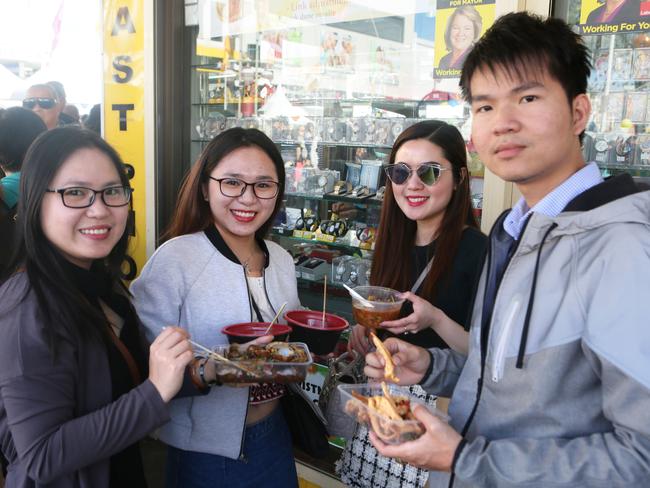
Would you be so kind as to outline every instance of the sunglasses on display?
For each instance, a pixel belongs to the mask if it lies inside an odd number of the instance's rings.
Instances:
[[[28,98],[23,100],[22,105],[25,109],[31,110],[37,105],[44,109],[49,109],[53,108],[56,104],[56,100],[52,98],[46,98],[39,97],[35,98]]]
[[[443,168],[440,164],[432,162],[420,163],[414,170],[405,163],[395,163],[384,168],[385,173],[392,183],[399,185],[405,184],[413,172],[415,172],[422,183],[428,186],[430,186],[436,183],[440,177],[442,171],[448,170],[448,168]]]

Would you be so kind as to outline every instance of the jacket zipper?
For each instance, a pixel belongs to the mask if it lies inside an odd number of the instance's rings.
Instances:
[[[471,411],[460,433],[462,437],[465,437],[472,423],[478,408],[482,394],[486,363],[486,358],[489,347],[489,343],[492,319],[493,319],[492,313],[497,300],[500,286],[502,280],[499,280],[495,294],[493,308],[490,312],[490,319],[486,323],[486,328],[483,327],[483,317],[481,316],[480,322],[481,328],[479,338],[480,360],[480,373],[477,382],[477,391],[475,401]],[[482,307],[489,284],[490,274],[490,268],[492,265],[492,242],[493,232],[496,232],[496,226],[502,224],[505,217],[510,210],[505,210],[496,221],[489,236],[488,247],[486,255],[486,281],[484,289],[483,300],[481,306]],[[512,258],[515,254],[520,243],[530,218],[525,222],[519,237],[504,269],[503,273],[504,275]],[[447,488],[453,488],[455,481],[455,472],[452,471]]]
[[[249,393],[247,394],[246,405],[246,409],[244,419],[244,424],[242,430],[240,446],[240,451],[237,459],[243,462],[248,462],[244,454],[244,448],[246,428],[246,422],[249,406]],[[249,311],[251,319],[250,321],[253,322],[253,313],[251,301],[251,294],[248,283],[245,269],[242,265],[242,269],[244,276],[244,281],[246,286],[249,304]],[[246,388],[248,392],[250,391],[250,388]]]
[[[505,356],[511,333],[511,330],[518,312],[521,306],[521,295],[517,294],[512,300],[507,314],[505,323],[496,342],[495,354],[492,363],[492,381],[496,383],[503,377],[504,371]]]

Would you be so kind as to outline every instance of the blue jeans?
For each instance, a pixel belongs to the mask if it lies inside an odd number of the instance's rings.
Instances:
[[[238,488],[258,487],[265,488],[298,488],[298,482],[293,455],[291,437],[280,406],[270,416],[246,428],[244,443],[244,460],[234,460],[226,457],[205,453],[182,450],[169,446],[167,456],[166,479],[166,488],[215,488],[219,487]]]

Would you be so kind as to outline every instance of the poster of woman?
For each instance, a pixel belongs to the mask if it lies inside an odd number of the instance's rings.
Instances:
[[[495,7],[494,0],[489,0],[471,5],[462,5],[460,0],[444,0],[438,2],[438,8],[436,14],[436,29],[434,49],[435,67],[434,73],[436,78],[442,78],[459,77],[466,57],[473,45],[493,22],[495,14]]]
[[[647,24],[650,18],[645,18],[641,14],[641,0],[582,0],[580,11],[580,30],[582,34],[605,34],[621,32],[630,32],[647,30]]]

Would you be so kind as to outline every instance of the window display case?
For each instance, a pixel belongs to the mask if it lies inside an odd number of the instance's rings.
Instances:
[[[191,161],[195,161],[203,147],[219,132],[237,126],[262,130],[276,143],[285,161],[287,173],[284,204],[270,236],[295,256],[303,305],[319,308],[322,295],[323,277],[327,273],[331,311],[352,319],[349,298],[341,284],[366,284],[368,277],[385,184],[383,165],[387,162],[394,139],[406,128],[422,119],[437,118],[457,126],[467,138],[469,108],[461,101],[457,86],[445,80],[441,86],[454,87],[449,91],[437,89],[431,72],[423,79],[416,67],[421,58],[409,53],[409,59],[404,58],[411,42],[419,43],[413,24],[417,13],[402,18],[400,42],[318,23],[281,32],[249,32],[203,39],[199,30],[191,69]],[[470,160],[473,200],[479,218],[482,201],[482,166],[474,154]],[[432,45],[419,45],[420,55],[433,53]],[[311,258],[320,259],[327,264],[318,266]],[[336,273],[344,257],[343,271]],[[351,22],[350,29],[359,27],[359,23]]]
[[[591,53],[592,70],[588,86],[588,92],[592,105],[592,113],[583,144],[585,160],[597,162],[604,176],[627,172],[637,179],[650,181],[650,113],[648,109],[648,98],[650,90],[650,32],[637,2],[637,11],[623,22],[613,18],[602,22],[587,11],[587,4],[576,0],[566,0],[555,3],[554,14],[577,27]]]

